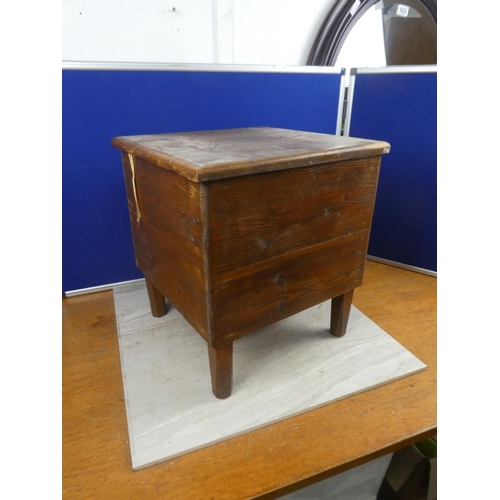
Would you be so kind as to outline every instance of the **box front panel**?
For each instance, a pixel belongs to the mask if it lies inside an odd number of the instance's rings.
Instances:
[[[214,330],[218,344],[222,344],[360,286],[362,279],[375,198],[380,162],[380,156],[331,164],[230,179],[211,183],[210,269],[212,274]]]
[[[211,273],[215,278],[229,271],[247,266],[259,261],[278,256],[355,232],[370,228],[381,157],[374,157],[268,173],[211,182]]]
[[[221,345],[318,304],[355,288],[361,286],[369,231],[365,230],[353,234],[311,247],[250,266],[233,278],[215,285],[213,295],[215,345]]]

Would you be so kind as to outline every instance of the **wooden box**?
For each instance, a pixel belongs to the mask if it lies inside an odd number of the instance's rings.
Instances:
[[[112,144],[121,150],[137,266],[144,273],[153,316],[166,314],[165,297],[207,342],[213,391],[217,398],[228,398],[232,389],[232,343],[242,336],[332,298],[331,333],[341,337],[345,332],[354,289],[361,285],[373,212],[381,155],[389,152],[389,145],[385,142],[275,128],[259,127],[226,130],[120,137],[113,139]]]

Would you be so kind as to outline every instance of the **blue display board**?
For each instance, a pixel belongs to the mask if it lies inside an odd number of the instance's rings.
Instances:
[[[109,142],[117,136],[256,126],[278,127],[335,134],[341,77],[339,73],[275,73],[253,72],[63,70],[62,79],[63,175],[62,198],[63,288],[66,292],[140,278],[142,274],[136,269],[120,153]]]
[[[369,255],[429,271],[437,271],[437,99],[437,73],[433,71],[413,73],[358,73],[355,79],[349,135],[357,137],[388,141],[391,145],[391,153],[383,156],[368,252]]]

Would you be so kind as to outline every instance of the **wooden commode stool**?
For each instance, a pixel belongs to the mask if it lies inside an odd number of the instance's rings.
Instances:
[[[259,127],[197,132],[117,137],[111,143],[121,150],[137,266],[145,276],[152,314],[159,317],[166,314],[165,297],[207,342],[213,391],[217,398],[226,398],[232,393],[232,341],[331,298],[331,333],[338,337],[345,334],[354,288],[361,286],[369,238],[381,158],[391,147],[385,142],[276,128]]]

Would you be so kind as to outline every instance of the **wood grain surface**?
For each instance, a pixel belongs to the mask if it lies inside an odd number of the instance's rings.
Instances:
[[[249,333],[351,290],[361,284],[378,178],[381,155],[389,152],[389,145],[381,141],[266,127],[120,137],[113,139],[112,144],[121,149],[137,265],[147,279],[153,316],[162,314],[161,300],[155,289],[162,293],[213,348],[219,348]],[[232,371],[216,364],[227,356],[212,353],[210,359],[213,383]],[[215,385],[214,394],[225,394],[232,381]]]
[[[331,309],[330,332],[333,336],[340,337],[344,336],[346,332],[352,301],[354,290],[350,290],[350,291],[336,297],[331,300]]]
[[[380,156],[281,171],[276,171],[209,182],[210,200],[208,211],[209,223],[209,276],[213,289],[213,326],[212,345],[218,347],[249,333],[358,287],[361,283],[375,198],[380,162]]]
[[[152,316],[156,317],[160,317],[164,316],[167,312],[167,307],[166,303],[165,298],[152,282],[147,278],[145,279],[148,295],[151,311]]]
[[[215,345],[223,345],[253,331],[266,326],[360,286],[362,282],[369,233],[368,229],[281,256],[261,262],[243,269],[240,275],[214,285],[214,330],[216,334]],[[251,272],[244,273],[249,267]]]
[[[373,157],[324,165],[320,167],[307,167],[290,170],[215,181],[209,184],[211,200],[210,214],[211,272],[216,282],[225,280],[224,273],[247,266],[271,257],[275,257],[359,231],[370,228],[379,173],[380,157]]]
[[[131,168],[128,155],[122,154],[124,172],[136,261],[138,267],[155,286],[183,315],[196,330],[207,340],[209,333],[206,304],[206,286],[203,250],[202,217],[200,203],[202,186],[172,172],[158,168],[141,158],[134,158],[136,197],[133,190]],[[136,202],[140,207],[141,219],[137,221]]]
[[[143,158],[167,170],[175,172],[195,182],[202,182],[263,172],[320,164],[353,158],[377,156],[388,153],[391,147],[387,142],[366,139],[267,127],[253,127],[222,130],[117,137],[112,140],[112,145],[135,156]]]
[[[233,439],[138,472],[132,472],[112,292],[108,291],[63,299],[62,309],[63,317],[63,498],[70,499],[222,499],[275,498],[403,447],[436,433],[436,278],[372,262],[366,262],[363,286],[356,289],[352,303],[426,364],[429,368],[417,374]]]

